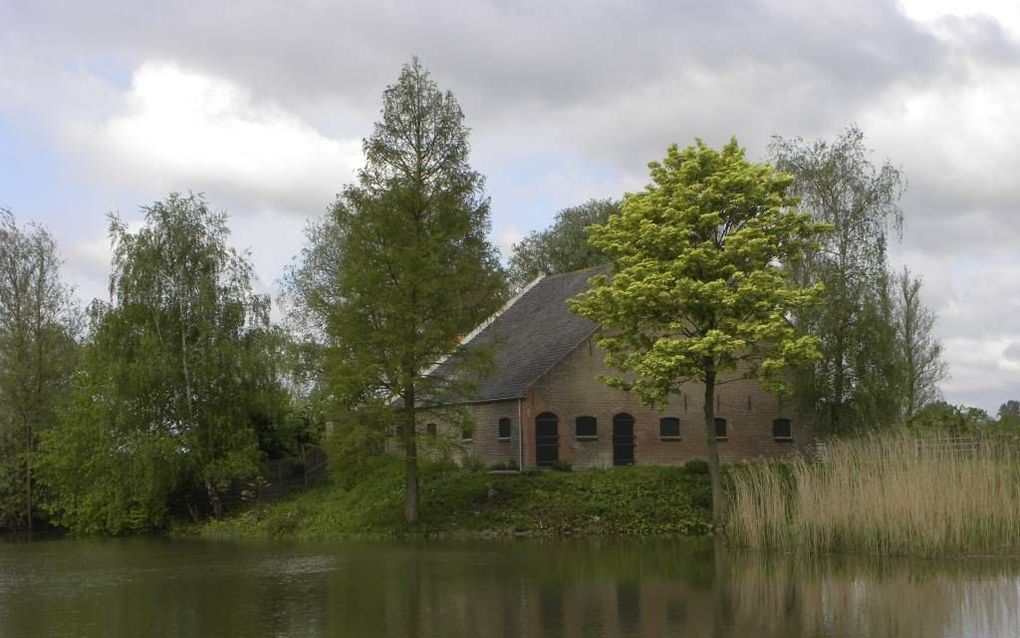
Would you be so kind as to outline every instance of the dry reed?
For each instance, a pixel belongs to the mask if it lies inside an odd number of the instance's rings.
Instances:
[[[1020,460],[1013,445],[996,445],[991,438],[969,449],[929,444],[905,433],[837,441],[829,445],[824,460],[787,463],[755,463],[731,470],[731,494],[727,531],[731,544],[759,548],[800,548],[814,553],[855,552],[889,555],[932,555],[998,551],[1020,548]]]

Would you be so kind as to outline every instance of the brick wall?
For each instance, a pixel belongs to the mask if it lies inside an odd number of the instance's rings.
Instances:
[[[438,450],[446,449],[454,451],[453,457],[458,457],[465,453],[473,455],[487,465],[498,463],[518,462],[521,429],[518,415],[520,404],[518,399],[482,403],[465,406],[465,411],[471,422],[471,438],[467,440],[462,438],[462,430],[459,425],[453,424],[454,419],[437,411],[424,411],[419,414],[419,432],[425,448],[434,447]],[[511,427],[510,438],[503,439],[498,436],[498,423],[501,418],[509,418]],[[428,423],[437,423],[437,445],[431,446],[427,434]]]
[[[681,464],[692,459],[705,457],[707,448],[703,414],[703,384],[691,384],[661,412],[644,407],[633,394],[606,386],[597,377],[611,372],[604,362],[604,354],[590,337],[533,384],[520,407],[524,424],[524,467],[535,467],[535,417],[544,412],[550,412],[558,416],[559,458],[578,468],[614,466],[613,416],[620,413],[629,413],[634,419],[634,457],[637,464]],[[754,380],[735,380],[716,387],[717,405],[716,416],[727,420],[727,438],[717,443],[722,463],[759,458],[782,458],[804,453],[813,445],[813,434],[808,423],[796,413],[791,398],[782,400],[766,391]],[[419,429],[424,434],[427,422],[438,422],[439,436],[488,465],[518,460],[521,429],[518,417],[519,401],[512,400],[466,405],[466,412],[474,424],[470,441],[460,441],[461,431],[438,414],[421,413]],[[593,438],[578,438],[575,434],[575,420],[579,415],[596,417],[597,435]],[[680,438],[668,440],[660,438],[659,419],[665,416],[680,419]],[[773,419],[788,418],[792,423],[793,441],[776,441],[773,436]],[[506,441],[498,438],[499,418],[510,418],[512,435]]]
[[[608,387],[597,379],[610,371],[604,362],[604,352],[589,338],[533,384],[524,405],[526,466],[535,464],[534,418],[544,412],[552,412],[559,417],[559,458],[577,467],[608,467],[613,465],[612,416],[627,412],[635,418],[635,462],[639,464],[681,464],[693,458],[705,458],[707,448],[703,414],[703,384],[691,384],[661,412],[646,408],[630,393]],[[766,392],[756,381],[736,380],[717,387],[717,416],[727,420],[727,440],[718,442],[720,457],[723,463],[760,457],[777,458],[792,456],[812,446],[813,437],[808,423],[797,415],[789,398],[782,400]],[[575,435],[575,419],[579,416],[594,416],[597,420],[597,438],[580,441]],[[659,435],[659,419],[663,416],[680,418],[680,440],[662,440]],[[776,441],[773,437],[772,421],[777,418],[788,418],[792,421],[793,441]]]

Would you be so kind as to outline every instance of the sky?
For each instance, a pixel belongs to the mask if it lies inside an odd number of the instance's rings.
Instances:
[[[486,177],[492,208],[491,238],[504,254],[526,233],[548,226],[558,210],[594,197],[617,197],[647,184],[647,163],[662,157],[671,142],[685,146],[700,138],[717,147],[735,135],[753,160],[765,160],[772,135],[832,140],[853,123],[863,130],[875,164],[890,161],[906,176],[904,236],[893,247],[892,261],[923,277],[925,301],[938,315],[937,328],[952,375],[942,386],[946,401],[994,410],[1006,399],[1020,395],[1020,2],[855,0],[650,0],[346,1],[151,2],[0,0],[0,206],[49,229],[60,244],[66,278],[83,301],[105,296],[110,258],[107,215],[112,212],[137,228],[146,206],[174,191],[203,192],[212,206],[229,212],[234,246],[251,251],[260,291],[274,293],[283,271],[301,249],[306,223],[320,216],[362,163],[361,142],[378,116],[382,91],[415,54],[441,86],[457,96],[471,128],[472,166]]]

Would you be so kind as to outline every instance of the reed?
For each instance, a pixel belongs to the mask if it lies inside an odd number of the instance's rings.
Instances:
[[[1015,445],[997,444],[993,438],[967,449],[927,443],[908,434],[887,434],[837,441],[829,446],[824,460],[786,463],[756,463],[734,468],[730,473],[731,496],[727,527],[728,539],[733,545],[758,548],[801,549],[816,553],[847,552],[893,555],[932,555],[1008,551],[1020,548],[1020,465]]]

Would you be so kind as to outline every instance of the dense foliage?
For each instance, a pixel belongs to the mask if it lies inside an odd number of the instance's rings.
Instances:
[[[766,164],[749,163],[734,138],[718,152],[699,141],[683,150],[671,145],[664,160],[650,164],[652,184],[640,193],[628,195],[619,214],[611,216],[606,224],[591,228],[591,241],[611,258],[612,278],[594,277],[591,288],[573,301],[573,310],[601,325],[599,344],[607,353],[607,363],[622,373],[609,381],[611,385],[633,391],[642,401],[655,406],[682,392],[684,383],[695,381],[705,385],[705,427],[715,506],[714,523],[720,523],[723,499],[714,424],[714,384],[736,374],[760,378],[768,387],[783,389],[787,367],[810,360],[816,354],[817,338],[800,334],[788,319],[790,313],[811,303],[822,286],[800,287],[788,275],[790,265],[798,263],[823,228],[795,209],[795,200],[788,194],[791,178]]]
[[[490,474],[483,469],[465,468],[446,463],[423,463],[421,476],[423,497],[419,521],[413,532],[426,535],[545,536],[636,535],[692,535],[708,533],[711,498],[705,463],[692,463],[685,467],[638,467],[537,474]],[[315,488],[288,501],[259,505],[219,521],[208,521],[197,532],[210,537],[247,537],[320,539],[359,535],[399,535],[411,531],[402,516],[403,468],[396,457],[375,457],[368,466],[358,465],[356,481],[335,476],[333,485]]]
[[[621,202],[611,199],[592,199],[582,204],[564,209],[558,212],[552,225],[541,231],[534,231],[514,245],[508,268],[511,285],[516,289],[520,289],[541,274],[562,274],[606,263],[609,259],[600,248],[588,241],[588,227],[606,223],[612,214],[619,212]]]
[[[775,139],[770,151],[776,167],[795,176],[792,191],[815,221],[828,224],[832,230],[804,260],[791,268],[801,285],[825,284],[821,304],[802,307],[796,314],[797,324],[819,339],[821,357],[797,374],[796,395],[805,413],[815,414],[820,427],[827,432],[844,433],[898,424],[938,396],[937,386],[946,376],[940,345],[933,335],[934,316],[921,304],[921,282],[906,271],[901,275],[892,274],[888,264],[889,237],[902,232],[903,214],[898,204],[904,182],[899,170],[887,162],[878,167],[871,164],[862,131],[852,125],[833,142]]]
[[[325,220],[311,228],[301,264],[288,275],[288,288],[299,324],[313,327],[326,349],[318,358],[328,377],[328,393],[345,411],[371,412],[373,421],[383,425],[399,424],[406,462],[406,518],[413,522],[418,515],[416,411],[420,405],[449,396],[452,380],[437,373],[435,365],[454,350],[458,340],[499,307],[505,284],[494,247],[488,242],[489,208],[482,176],[468,165],[468,132],[460,106],[451,93],[441,91],[417,59],[404,67],[397,82],[384,91],[382,117],[364,143],[366,162],[355,184],[346,186]]]
[[[60,261],[54,241],[46,230],[38,226],[18,227],[11,212],[0,210],[0,529],[9,528],[32,530],[34,521],[41,516],[39,487],[35,469],[39,434],[55,425],[69,389],[78,353],[76,338],[79,328],[78,316],[71,299],[71,290],[61,282],[59,274]]]
[[[259,457],[257,423],[282,419],[286,401],[273,361],[273,342],[268,299],[251,293],[251,264],[227,245],[226,215],[211,211],[201,197],[175,195],[146,208],[146,226],[132,234],[121,221],[112,217],[110,231],[114,249],[110,304],[95,303],[90,310],[91,328],[65,426],[45,433],[41,471],[53,495],[48,507],[59,524],[81,533],[114,533],[165,526],[176,501],[196,515],[201,511],[221,513],[221,497],[232,481],[257,474]]]

